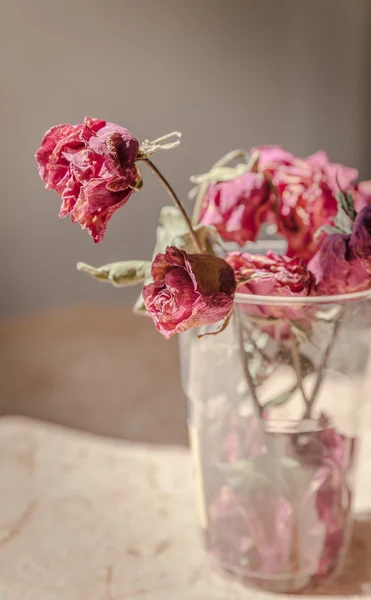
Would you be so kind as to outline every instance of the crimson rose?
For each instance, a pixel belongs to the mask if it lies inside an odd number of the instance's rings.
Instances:
[[[154,321],[156,327],[167,340],[176,333],[182,332],[191,328],[214,323],[226,318],[231,313],[236,286],[233,270],[223,259],[207,254],[189,254],[174,247],[167,247],[165,254],[158,253],[152,264],[152,271],[153,283],[144,286],[143,295],[145,306],[147,311]]]
[[[68,124],[53,126],[44,136],[41,146],[36,154],[40,176],[45,181],[47,189],[53,189],[63,198],[59,216],[64,217],[69,214],[73,222],[78,221],[83,229],[88,228],[95,242],[101,242],[109,220],[115,212],[127,202],[139,179],[135,163],[139,148],[139,142],[127,129],[105,121],[86,117],[82,123],[74,126]]]

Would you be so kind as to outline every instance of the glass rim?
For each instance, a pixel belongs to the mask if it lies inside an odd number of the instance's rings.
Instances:
[[[371,287],[365,290],[343,294],[310,296],[284,296],[262,295],[258,295],[247,293],[236,292],[234,300],[235,304],[260,305],[291,306],[311,305],[332,304],[340,304],[351,301],[362,300],[369,298],[371,298]]]

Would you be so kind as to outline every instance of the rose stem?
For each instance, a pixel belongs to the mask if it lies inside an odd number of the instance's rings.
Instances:
[[[306,411],[303,416],[303,419],[310,419],[312,409],[320,388],[323,382],[324,376],[324,372],[327,366],[330,356],[332,348],[337,336],[340,327],[343,314],[344,311],[342,310],[335,321],[330,340],[327,346],[324,354],[322,363],[319,370],[318,376],[311,395],[307,403]]]
[[[181,213],[184,220],[188,228],[196,249],[199,253],[203,253],[203,250],[192,226],[190,219],[187,214],[183,206],[171,185],[170,184],[156,166],[152,162],[149,158],[142,159],[149,167],[161,182],[163,184],[174,203]]]
[[[296,374],[298,385],[300,389],[306,408],[308,404],[308,400],[303,386],[303,382],[301,370],[300,359],[299,355],[298,350],[297,340],[294,334],[291,331],[291,338],[292,342],[291,346],[291,350],[293,365]]]
[[[238,149],[230,152],[217,161],[213,166],[210,171],[217,168],[225,166],[230,162],[239,158],[244,158],[246,163],[249,158],[249,154],[246,150]],[[192,217],[192,221],[194,225],[198,224],[200,216],[201,211],[202,201],[206,192],[208,188],[208,183],[201,183],[199,189],[195,203]]]
[[[236,326],[238,335],[240,355],[241,362],[246,380],[251,396],[258,417],[261,418],[263,409],[259,402],[256,392],[255,387],[252,376],[250,372],[247,355],[245,351],[242,324],[240,317],[238,313],[238,308],[235,308]]]

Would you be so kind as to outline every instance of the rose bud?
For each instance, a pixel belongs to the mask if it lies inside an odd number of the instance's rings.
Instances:
[[[316,295],[327,295],[342,294],[365,290],[370,286],[370,276],[362,266],[361,262],[349,247],[350,235],[344,234],[331,234],[324,239],[320,248],[308,265],[309,269],[315,277],[315,285],[312,291]]]
[[[135,137],[125,128],[105,121],[86,117],[83,123],[75,126],[67,124],[54,126],[44,136],[41,146],[35,156],[39,166],[39,174],[46,184],[45,188],[55,190],[62,199],[62,205],[58,216],[63,217],[69,214],[73,222],[78,221],[83,229],[88,228],[95,242],[101,242],[109,220],[115,212],[127,202],[139,179],[135,163],[138,154],[139,144]]]
[[[265,221],[271,207],[271,196],[268,183],[261,174],[248,172],[234,179],[210,185],[203,200],[199,222],[204,225],[214,225],[223,240],[236,242],[241,246],[250,240],[255,241],[261,225]]]
[[[233,270],[223,259],[208,254],[189,254],[174,247],[167,247],[165,254],[158,253],[152,264],[152,272],[153,283],[143,286],[143,298],[147,312],[152,318],[158,331],[167,339],[176,333],[183,332],[191,328],[211,324],[227,318],[233,309],[233,302],[236,286]]]

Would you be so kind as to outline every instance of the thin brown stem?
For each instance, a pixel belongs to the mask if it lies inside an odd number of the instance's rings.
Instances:
[[[239,345],[240,357],[241,363],[245,377],[257,416],[261,419],[263,408],[260,404],[257,396],[254,382],[250,371],[248,358],[245,349],[244,342],[243,329],[240,317],[238,313],[238,308],[235,308],[234,312]]]
[[[291,353],[294,370],[296,374],[298,386],[300,390],[306,407],[307,407],[308,403],[308,399],[304,390],[302,373],[298,348],[298,343],[295,334],[291,333]]]
[[[323,357],[322,363],[319,370],[318,376],[311,395],[307,402],[306,410],[303,416],[303,419],[311,419],[312,409],[317,397],[319,391],[324,379],[324,374],[327,367],[331,352],[339,331],[344,311],[342,309],[334,324],[331,336],[325,351]]]
[[[178,208],[181,213],[184,220],[188,228],[193,241],[197,252],[203,253],[203,250],[195,232],[192,226],[190,219],[177,195],[171,185],[159,170],[153,163],[149,158],[144,158],[143,160],[162,183],[166,189],[176,207]]]

